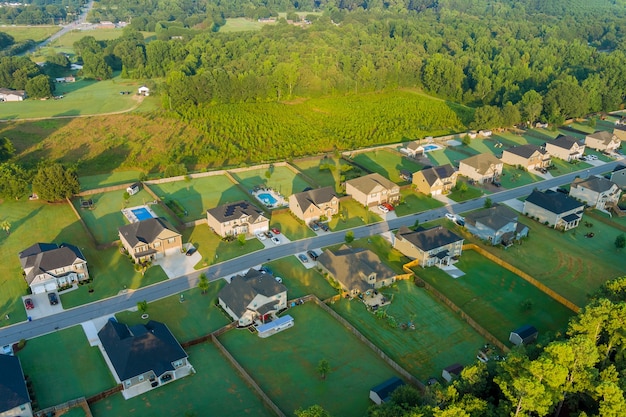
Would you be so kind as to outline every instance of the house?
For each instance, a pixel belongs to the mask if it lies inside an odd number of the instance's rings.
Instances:
[[[322,271],[328,274],[340,284],[343,289],[353,295],[361,293],[367,294],[369,291],[390,285],[396,281],[396,272],[386,265],[382,263],[377,255],[373,252],[366,249],[350,248],[343,244],[337,251],[333,252],[327,248],[318,258],[317,262]]]
[[[585,149],[585,145],[572,137],[563,135],[559,135],[553,140],[546,143],[545,148],[548,153],[552,156],[570,162],[574,160],[578,160],[584,153]]]
[[[307,224],[312,221],[319,220],[322,216],[328,219],[339,213],[339,199],[336,194],[333,187],[331,186],[310,190],[294,194],[289,197],[289,209],[296,217],[302,220]]]
[[[427,195],[435,195],[446,194],[452,191],[455,186],[457,181],[458,173],[449,163],[442,166],[428,167],[414,173],[412,183],[416,188],[420,192]]]
[[[245,275],[235,275],[227,285],[221,289],[218,295],[218,303],[240,327],[248,326],[256,321],[264,321],[270,318],[280,311],[287,308],[287,288],[271,274],[260,272],[251,268]]]
[[[437,226],[426,229],[420,228],[414,231],[402,225],[398,230],[396,234],[393,246],[406,256],[412,259],[418,260],[418,264],[423,267],[438,265],[450,265],[452,258],[461,256],[463,243],[464,239],[451,231],[441,226]]]
[[[526,199],[523,207],[523,211],[527,216],[537,219],[540,223],[544,223],[556,229],[568,230],[577,227],[582,217],[584,208],[584,204],[565,194],[551,190],[543,191],[534,190]]]
[[[114,319],[110,319],[98,333],[103,354],[116,381],[122,384],[122,395],[127,399],[137,396],[160,386],[184,377],[194,372],[192,365],[189,363],[187,354],[165,324],[151,320],[144,324],[139,324],[131,326],[118,322]]]
[[[487,137],[491,137],[493,133],[491,130],[479,130],[478,133],[479,136]]]
[[[355,200],[364,206],[368,207],[372,206],[376,206],[382,203],[393,203],[398,201],[400,197],[400,189],[398,185],[377,173],[374,173],[346,181],[346,194],[350,195]]]
[[[24,90],[15,90],[4,88],[0,88],[0,102],[4,101],[5,102],[9,102],[22,101],[26,98],[26,94]]]
[[[503,162],[491,154],[487,153],[485,154],[479,154],[460,161],[459,166],[459,174],[463,175],[480,184],[489,183],[495,181],[501,176],[503,168]]]
[[[504,150],[501,159],[506,164],[514,166],[520,166],[528,170],[550,167],[551,161],[550,154],[543,148],[533,144],[524,144],[526,145],[515,146]]]
[[[0,354],[0,384],[0,416],[5,417],[33,417],[31,401],[22,368],[18,357],[8,355]]]
[[[99,25],[98,23],[98,28],[105,29],[115,29],[115,23],[114,23],[111,21],[100,21]]]
[[[621,187],[622,189],[626,189],[626,166],[622,165],[616,165],[610,175],[610,180],[614,183]]]
[[[527,226],[518,222],[518,217],[516,212],[504,205],[492,205],[494,206],[470,213],[465,216],[465,226],[470,233],[483,240],[489,241],[493,245],[503,244],[505,246],[509,246],[515,241],[527,236],[529,230]]]
[[[140,191],[141,187],[141,183],[140,182],[136,182],[127,187],[126,192],[131,196],[136,194]]]
[[[399,387],[405,385],[401,379],[397,377],[393,377],[374,387],[370,389],[369,397],[375,404],[379,405],[389,401],[393,392]]]
[[[55,82],[60,83],[72,83],[76,81],[74,76],[68,76],[64,77],[59,77],[55,78]]]
[[[212,209],[207,209],[207,223],[210,228],[221,237],[234,236],[241,234],[252,236],[259,232],[266,232],[269,228],[269,219],[265,216],[263,211],[248,201],[242,200],[235,202],[222,205]]]
[[[455,363],[443,369],[442,374],[442,378],[448,382],[449,383],[455,378],[459,376],[461,373],[464,367],[460,364],[459,363]]]
[[[537,339],[538,333],[537,329],[533,326],[529,325],[524,325],[510,333],[509,341],[517,346],[524,344],[528,344],[533,342]]]
[[[149,96],[150,94],[150,90],[147,86],[143,85],[142,86],[138,88],[138,94],[142,96]]]
[[[63,243],[59,245],[52,243],[36,243],[19,253],[19,258],[24,274],[25,279],[33,294],[55,291],[62,287],[71,285],[75,283],[89,279],[89,275],[87,267],[87,261],[79,248],[73,245]]]
[[[424,146],[420,145],[419,141],[410,141],[405,148],[401,148],[401,152],[413,158],[424,155]]]
[[[168,221],[163,218],[157,217],[140,221],[123,226],[118,229],[121,243],[126,250],[132,257],[135,263],[155,260],[170,254],[182,252],[182,236]]]
[[[613,133],[605,131],[597,131],[592,134],[586,136],[584,142],[586,147],[602,152],[611,153],[615,151],[621,147],[621,140]]]
[[[580,178],[576,178],[571,185],[569,195],[574,198],[585,202],[588,206],[596,208],[600,210],[607,210],[607,207],[618,204],[621,194],[621,190],[619,186],[606,178],[593,176],[586,179]]]
[[[616,136],[618,140],[622,141],[626,140],[626,124],[616,122],[615,126],[612,133]]]

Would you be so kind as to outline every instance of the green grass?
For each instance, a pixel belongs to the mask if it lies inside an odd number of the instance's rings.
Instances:
[[[80,407],[76,407],[72,408],[63,414],[64,417],[86,417],[86,414],[84,410]]]
[[[42,25],[36,26],[4,26],[0,27],[0,31],[8,34],[13,37],[16,43],[31,39],[36,42],[41,42],[60,30],[61,28],[55,25],[46,26]]]
[[[124,30],[122,29],[97,28],[92,30],[86,31],[75,30],[67,33],[51,44],[52,47],[57,48],[73,48],[73,44],[85,37],[89,36],[94,37],[97,41],[104,40],[109,40],[116,39],[122,36]],[[154,34],[150,32],[142,32],[145,39]]]
[[[466,274],[456,280],[439,268],[414,268],[416,274],[435,287],[503,343],[508,344],[509,332],[525,324],[533,324],[543,335],[547,332],[555,333],[564,330],[573,312],[518,276],[473,251],[468,250],[463,252],[459,262],[454,265]],[[523,304],[527,299],[533,303],[529,309],[524,308]]]
[[[340,211],[339,215],[333,217],[329,222],[330,230],[335,231],[349,229],[355,227],[382,221],[383,220],[379,216],[352,199],[346,199],[341,201],[340,206]]]
[[[256,186],[267,186],[272,188],[284,196],[287,197],[294,193],[300,192],[313,185],[309,183],[300,175],[295,174],[289,168],[282,166],[274,167],[270,170],[271,174],[270,178],[267,178],[268,169],[257,169],[244,171],[235,173],[231,173],[236,180],[246,189],[251,190]]]
[[[387,149],[382,149],[360,153],[353,157],[351,160],[360,165],[373,172],[376,172],[396,183],[401,184],[408,184],[399,176],[400,170],[405,170],[412,173],[421,170],[423,166],[395,151]]]
[[[467,190],[468,191],[462,192],[457,189],[453,189],[453,191],[446,196],[456,202],[461,202],[470,200],[476,198],[483,196],[483,190],[474,186],[468,185]],[[460,183],[464,180],[457,180],[457,187]]]
[[[209,228],[206,224],[184,229],[182,232],[184,242],[190,242],[196,247],[203,258],[196,266],[196,269],[211,265],[241,256],[264,248],[264,245],[255,238],[247,240],[244,246],[241,246],[238,241],[227,242],[223,240],[213,232]]]
[[[230,331],[219,338],[220,340],[239,362],[253,377],[261,387],[286,415],[290,416],[300,407],[305,408],[313,404],[318,404],[335,416],[364,416],[370,404],[368,397],[369,389],[395,375],[374,352],[361,343],[347,330],[319,307],[312,303],[307,303],[287,311],[294,317],[295,326],[264,340],[246,331]],[[325,380],[321,379],[316,369],[321,359],[328,359],[331,369]]]
[[[18,353],[25,375],[29,376],[32,382],[36,400],[40,409],[55,405],[84,396],[90,396],[115,386],[115,382],[98,347],[90,347],[81,326],[75,326],[68,329],[51,333],[28,341],[24,349]]]
[[[542,180],[542,178],[536,175],[525,170],[521,170],[515,167],[509,165],[503,164],[503,173],[499,180],[503,188],[513,188],[518,187]]]
[[[425,211],[443,206],[444,204],[438,200],[418,192],[416,192],[409,188],[400,190],[403,202],[399,204],[394,208],[398,216],[404,216]]]
[[[389,242],[382,235],[373,235],[368,238],[360,239],[353,241],[350,245],[353,247],[365,248],[374,252],[380,259],[383,263],[394,269],[396,273],[400,274],[404,273],[402,266],[410,260],[399,251],[393,248]],[[334,247],[341,246],[341,244]]]
[[[433,162],[433,165],[441,165],[450,164],[454,167],[458,167],[460,161],[474,155],[478,153],[472,149],[462,145],[458,146],[450,146],[443,149],[439,150],[432,151],[427,153],[427,157]]]
[[[264,23],[249,19],[245,18],[230,18],[226,20],[225,26],[220,27],[219,31],[228,33],[229,32],[256,31],[259,30],[264,26],[271,23]]]
[[[554,176],[559,176],[583,169],[590,168],[592,165],[582,162],[570,163],[560,159],[556,158],[552,158],[552,165],[556,167],[556,169],[551,169],[549,172]]]
[[[292,164],[303,173],[316,182],[316,185],[321,187],[330,186],[334,187],[336,191],[340,191],[339,181],[341,173],[340,170],[340,164],[339,159],[333,158],[312,159],[302,159],[294,161]],[[330,163],[334,165],[335,169],[331,171],[327,169],[320,169],[321,163],[325,164]]]
[[[270,262],[268,264],[275,276],[280,276],[288,289],[288,299],[298,298],[312,293],[322,300],[326,299],[337,294],[337,292],[317,270],[315,267],[309,269],[305,268],[296,256],[289,256],[279,260]],[[309,263],[312,262],[309,258]]]
[[[186,349],[190,361],[197,373],[125,401],[120,393],[90,405],[94,417],[142,416],[161,417],[190,415],[205,416],[239,417],[246,415],[264,417],[270,417],[274,414],[266,409],[261,401],[213,344],[205,343]]]
[[[271,219],[271,228],[277,228],[291,241],[303,239],[316,236],[314,232],[300,220],[296,218],[289,212],[283,212],[279,213],[273,213]]]
[[[139,171],[132,171],[121,171],[104,174],[79,177],[80,187],[82,191],[117,185],[136,182],[142,173]]]

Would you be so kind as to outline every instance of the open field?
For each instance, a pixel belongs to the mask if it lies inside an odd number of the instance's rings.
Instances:
[[[137,182],[142,172],[130,170],[132,171],[121,171],[104,174],[79,177],[80,187],[81,191],[82,191],[117,185]]]
[[[273,23],[264,23],[249,19],[245,18],[230,18],[226,20],[225,26],[220,27],[219,31],[229,33],[227,32],[232,32],[253,31],[260,30],[264,26],[268,24],[275,24]]]
[[[292,241],[316,236],[315,232],[314,232],[300,220],[288,212],[282,212],[277,214],[274,212],[271,217],[271,222],[270,224],[272,228],[278,228],[281,232],[283,234]]]
[[[229,242],[223,241],[220,237],[210,230],[206,224],[202,224],[194,227],[187,228],[182,231],[183,238],[183,242],[190,242],[196,247],[203,258],[195,267],[197,269],[238,257],[257,250],[263,249],[264,245],[255,238],[248,239],[243,247],[237,240]]]
[[[351,198],[340,201],[339,215],[334,216],[329,222],[330,230],[335,231],[349,229],[358,226],[379,222],[382,220],[379,215],[377,215]]]
[[[401,194],[403,202],[399,204],[394,208],[398,216],[404,216],[440,207],[444,205],[443,203],[435,199],[413,190],[409,188],[401,190]]]
[[[186,350],[189,356],[190,363],[194,366],[196,373],[126,401],[119,393],[91,405],[91,409],[94,417],[145,416],[157,417],[182,416],[214,416],[233,417],[248,416],[270,417],[274,414],[266,409],[261,401],[213,344],[207,343],[194,346]]]
[[[566,328],[568,320],[574,313],[526,281],[482,256],[473,250],[464,251],[455,266],[466,274],[456,280],[439,268],[414,268],[414,272],[441,292],[504,344],[509,345],[508,338],[511,331],[525,324],[530,324],[536,327],[543,336],[547,331],[553,334]],[[523,305],[530,300],[530,306]]]
[[[239,172],[236,173],[232,172],[233,177],[246,189],[251,190],[256,186],[263,186],[270,187],[277,191],[284,196],[288,198],[291,194],[301,192],[308,187],[312,187],[313,184],[309,184],[302,176],[296,174],[287,167],[279,166],[268,169],[257,169]],[[268,179],[268,171],[270,175]]]
[[[36,42],[41,42],[60,30],[61,26],[54,25],[20,26],[14,26],[0,25],[0,31],[8,34],[13,37],[16,43],[31,39]]]
[[[98,347],[90,347],[81,325],[70,328],[45,335],[27,341],[25,348],[18,353],[25,375],[29,376],[32,382],[36,401],[41,409],[81,397],[87,397],[115,386],[115,382]]]
[[[319,307],[311,302],[288,310],[295,321],[294,327],[265,339],[244,330],[232,330],[221,336],[220,340],[239,362],[286,415],[291,416],[296,408],[305,408],[313,404],[318,404],[335,416],[363,416],[371,403],[368,397],[369,389],[395,375],[375,353],[359,341],[347,330]],[[318,362],[323,359],[328,360],[331,370],[324,381],[316,370]]]
[[[287,295],[289,299],[295,299],[310,294],[315,294],[321,301],[337,294],[337,292],[318,271],[316,267],[310,268],[305,268],[296,256],[289,256],[278,260],[267,263],[274,275],[282,278],[284,283],[288,290]],[[317,253],[320,254],[321,250],[317,249]],[[309,258],[308,263],[314,262]]]
[[[351,160],[371,171],[376,172],[396,183],[401,184],[408,183],[399,176],[400,170],[405,170],[412,173],[420,170],[424,167],[415,161],[406,157],[395,151],[387,149],[381,149],[372,151],[360,153],[352,157]]]

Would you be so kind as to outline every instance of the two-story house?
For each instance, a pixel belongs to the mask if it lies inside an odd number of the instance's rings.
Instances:
[[[610,180],[616,184],[622,189],[626,189],[626,166],[619,164],[618,163],[613,170],[610,175]]]
[[[545,147],[546,151],[552,156],[569,162],[573,160],[577,160],[584,155],[585,145],[573,137],[564,135],[560,135],[552,141],[546,142]]]
[[[412,176],[412,183],[416,188],[420,192],[427,195],[437,195],[446,194],[452,191],[455,186],[457,181],[458,173],[451,164],[446,164],[440,166],[428,167],[416,172]]]
[[[622,123],[618,123],[616,122],[612,133],[616,136],[618,140],[622,141],[626,141],[626,125]]]
[[[19,259],[23,270],[25,279],[33,294],[55,291],[60,287],[71,285],[75,283],[89,279],[89,275],[87,267],[87,261],[79,248],[73,245],[64,243],[60,245],[52,243],[37,243],[19,253]]]
[[[398,185],[377,173],[372,174],[346,181],[346,194],[350,195],[355,200],[366,207],[375,206],[384,203],[393,203],[399,200],[400,196],[400,189]]]
[[[515,146],[504,150],[501,159],[506,164],[514,166],[520,166],[528,170],[550,167],[551,161],[550,154],[543,148],[533,144],[526,144],[524,145]]]
[[[600,210],[607,210],[609,206],[616,205],[619,201],[621,194],[621,190],[619,186],[606,178],[594,176],[586,179],[576,178],[571,185],[569,195],[586,203],[589,207],[594,207]]]
[[[33,414],[31,402],[24,374],[18,357],[10,355],[0,354],[0,416],[5,417],[32,417]]]
[[[318,220],[323,216],[329,219],[333,216],[339,213],[339,200],[333,187],[332,186],[314,189],[293,194],[289,197],[289,209],[296,217],[302,220],[307,224],[312,221]]]
[[[483,154],[478,154],[460,161],[459,164],[459,174],[465,176],[479,184],[489,183],[495,181],[501,176],[503,168],[503,163],[493,155],[488,153]]]
[[[592,134],[586,136],[584,142],[586,147],[602,152],[610,153],[615,151],[621,147],[621,140],[613,133],[605,131],[597,131]]]
[[[439,265],[449,265],[453,258],[461,255],[464,239],[451,231],[441,226],[437,226],[426,229],[420,228],[414,231],[402,225],[398,230],[396,234],[393,246],[406,256],[412,259],[418,260],[418,264],[423,267]]]
[[[269,219],[265,216],[263,211],[254,205],[247,201],[242,200],[237,202],[222,205],[212,209],[207,209],[207,223],[210,228],[221,237],[234,236],[241,234],[252,236],[257,233],[269,230]]]
[[[275,315],[282,310],[287,309],[287,288],[271,274],[263,273],[251,268],[245,275],[235,275],[226,286],[221,289],[218,295],[218,303],[240,327],[245,327],[258,321],[262,322]]]
[[[527,236],[529,230],[527,226],[519,222],[517,213],[505,205],[492,205],[494,206],[470,213],[465,216],[465,226],[470,233],[483,240],[489,241],[493,245],[501,244],[505,246],[509,246],[523,237]]]
[[[318,258],[317,262],[322,271],[328,274],[340,284],[343,289],[352,295],[356,295],[360,293],[366,294],[369,291],[390,285],[396,281],[397,274],[389,267],[381,262],[379,258],[376,254],[369,250],[361,248],[350,248],[343,244],[339,249],[334,252],[328,249],[323,252]]]
[[[535,190],[524,200],[523,212],[528,216],[556,229],[568,230],[577,227],[583,216],[584,204],[569,196],[563,193],[550,190],[543,191]]]
[[[119,228],[118,232],[122,245],[132,257],[135,263],[137,263],[159,259],[169,254],[182,251],[182,236],[168,221],[163,218],[151,218],[126,225]]]

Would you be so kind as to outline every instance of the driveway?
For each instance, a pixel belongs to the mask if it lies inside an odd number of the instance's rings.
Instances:
[[[48,293],[42,293],[40,294],[33,294],[22,297],[22,303],[24,306],[24,301],[26,298],[30,298],[33,300],[34,308],[30,310],[26,310],[27,316],[34,320],[53,315],[57,314],[63,311],[61,300],[57,292],[57,296],[59,303],[55,305],[50,305],[48,297]],[[67,290],[64,292],[71,291],[72,290]]]
[[[154,262],[155,265],[160,265],[166,274],[170,279],[195,272],[194,266],[202,260],[202,255],[197,251],[190,256],[186,256],[186,254],[177,251],[173,251],[164,257]],[[190,243],[183,245],[186,251],[194,246]]]

